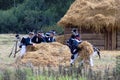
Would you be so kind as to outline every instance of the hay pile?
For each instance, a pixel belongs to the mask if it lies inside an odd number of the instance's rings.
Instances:
[[[36,44],[34,49],[33,49],[29,47],[27,52],[26,54],[21,61],[23,63],[27,63],[31,62],[34,66],[40,66],[38,65],[43,66],[49,65],[53,66],[57,66],[60,65],[58,64],[63,65],[67,64],[65,65],[69,64],[71,54],[69,48],[67,46],[57,42],[52,42],[54,43],[46,43]]]
[[[82,43],[78,45],[78,47],[80,50],[78,53],[80,57],[81,58],[85,60],[88,60],[90,55],[93,54],[94,50],[93,51],[93,46],[88,42],[87,41],[83,41]]]
[[[120,1],[118,0],[75,0],[73,4],[72,4],[67,12],[64,16],[58,23],[58,25],[65,27],[75,27],[73,26],[84,27],[90,29],[92,29],[96,31],[101,31],[99,30],[105,29],[109,31],[110,30],[112,29],[110,28],[116,28],[116,27],[120,28],[118,25],[120,25]]]
[[[64,35],[58,35],[60,36],[56,36],[56,41],[60,43],[65,44],[65,39]]]

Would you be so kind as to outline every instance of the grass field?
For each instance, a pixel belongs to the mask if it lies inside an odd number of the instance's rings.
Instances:
[[[17,38],[15,38],[15,34],[0,34],[0,63],[3,64],[10,64],[14,62],[15,61],[15,57],[14,59],[12,55],[10,58],[8,56],[10,53],[14,44],[15,44],[15,41],[13,41]],[[108,66],[111,65],[110,67],[114,67],[115,65],[115,57],[118,55],[120,55],[120,51],[101,51],[101,59],[97,58],[99,57],[94,57],[94,68],[97,69],[103,69],[103,68]]]
[[[0,34],[0,70],[5,69],[15,69],[14,67],[16,66],[10,64],[13,64],[15,61],[17,59],[12,57],[14,56],[8,57],[11,51],[13,46],[15,43],[15,41],[13,41],[17,38],[15,38],[15,34]],[[93,58],[94,62],[94,66],[91,68],[96,71],[99,70],[103,70],[104,72],[104,69],[108,68],[110,69],[111,67],[111,69],[115,67],[116,63],[115,65],[116,60],[116,56],[120,55],[120,51],[101,51],[101,59],[97,58],[99,57],[97,56]],[[55,79],[54,75],[50,77],[45,78],[47,77],[45,76],[39,76],[39,79],[36,78],[38,77],[33,76],[33,79],[31,78],[32,79],[24,79],[26,80],[55,80],[59,78],[61,78],[58,80],[73,80],[71,77],[67,76],[66,75],[63,79],[63,76],[56,78]],[[21,74],[20,73],[16,71],[16,73],[20,75],[21,77]],[[82,78],[79,80],[85,80],[87,79],[82,79]],[[6,80],[10,80],[8,79],[3,79]],[[18,52],[17,57],[19,54]],[[23,70],[22,75],[24,72]],[[31,74],[29,77],[30,78]],[[19,78],[18,80],[20,80]],[[23,80],[22,78],[21,80]],[[76,80],[75,78],[74,80]]]
[[[5,64],[10,63],[15,59],[9,58],[8,57],[8,56],[11,51],[12,47],[14,43],[14,39],[15,39],[13,34],[8,34],[10,35],[5,34],[1,34],[0,37],[0,63],[7,63]]]

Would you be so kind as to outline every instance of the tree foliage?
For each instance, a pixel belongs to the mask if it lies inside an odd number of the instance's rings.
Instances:
[[[20,33],[25,33],[29,31],[36,30],[40,30],[45,28],[48,27],[52,29],[51,25],[52,26],[56,26],[56,22],[60,20],[60,18],[64,16],[65,12],[66,12],[70,5],[74,0],[6,0],[8,1],[4,0],[1,0],[0,3],[0,33],[8,33],[12,32],[17,33],[15,32]],[[58,29],[60,28],[56,28],[56,30]]]
[[[14,7],[21,3],[23,3],[24,0],[0,0],[0,9],[4,10],[11,9],[9,8]]]

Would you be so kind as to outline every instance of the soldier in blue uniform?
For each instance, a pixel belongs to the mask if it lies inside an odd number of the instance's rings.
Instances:
[[[55,36],[55,32],[53,31],[49,31],[51,32],[47,32],[45,35],[45,38],[46,42],[55,42],[56,41]]]
[[[22,58],[26,52],[26,46],[30,45],[34,45],[33,41],[32,43],[32,39],[34,35],[34,33],[33,32],[29,32],[28,37],[25,38],[25,37],[22,38],[20,46],[21,49],[20,56]]]
[[[75,28],[74,30],[73,28],[72,33],[72,34],[69,40],[67,42],[68,47],[69,46],[71,53],[72,53],[71,58],[70,64],[73,65],[74,62],[78,56],[78,49],[79,51],[78,46],[82,41],[81,39],[80,41],[80,35]]]
[[[42,42],[47,42],[45,40],[44,33],[40,31],[41,32],[39,32],[32,38],[32,42],[38,44]]]

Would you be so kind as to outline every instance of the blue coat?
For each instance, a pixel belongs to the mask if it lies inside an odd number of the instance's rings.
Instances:
[[[78,40],[74,38],[70,38],[68,41],[68,45],[70,49],[72,54],[76,54],[78,51],[78,45],[83,41],[79,40]]]
[[[29,45],[34,45],[31,43],[31,39],[29,37],[25,38],[23,37],[21,41],[21,44],[26,46]]]
[[[36,34],[32,39],[33,44],[34,43],[37,43],[46,42],[44,37],[38,37]]]
[[[45,37],[46,42],[55,42],[56,41],[54,37]]]

